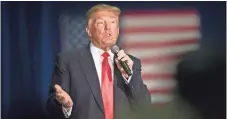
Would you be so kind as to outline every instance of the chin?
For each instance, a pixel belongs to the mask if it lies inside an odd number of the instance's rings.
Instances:
[[[112,46],[113,43],[115,43],[111,40],[108,41],[103,43],[104,46]]]
[[[111,43],[107,43],[109,44],[103,44],[101,47],[105,49],[108,49],[106,48],[110,49],[111,48],[113,44]]]

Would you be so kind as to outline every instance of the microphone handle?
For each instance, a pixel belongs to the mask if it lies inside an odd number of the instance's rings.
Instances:
[[[129,66],[128,66],[126,61],[120,61],[122,60],[119,61],[124,70],[127,74],[129,76],[133,75],[132,74],[130,69]]]

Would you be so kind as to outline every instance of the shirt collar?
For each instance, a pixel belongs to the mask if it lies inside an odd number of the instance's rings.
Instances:
[[[105,51],[97,47],[91,42],[90,45],[90,49],[92,53],[97,55],[101,56]],[[114,54],[110,51],[112,50],[110,50],[106,52],[110,53],[109,54],[112,60],[114,58]]]

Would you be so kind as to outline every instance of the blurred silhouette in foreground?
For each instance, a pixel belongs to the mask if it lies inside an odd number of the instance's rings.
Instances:
[[[179,64],[177,68],[178,71],[177,76],[178,85],[180,95],[188,102],[198,110],[202,117],[202,119],[224,119],[225,117],[225,102],[226,98],[225,93],[225,57],[225,53],[220,51],[225,51],[220,48],[221,47],[215,47],[211,45],[213,47],[207,47],[187,54],[182,60]]]

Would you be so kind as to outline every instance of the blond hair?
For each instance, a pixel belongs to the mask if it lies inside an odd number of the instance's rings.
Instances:
[[[89,20],[95,12],[102,10],[108,10],[114,12],[118,17],[120,15],[121,11],[118,7],[105,4],[100,4],[96,5],[91,8],[90,8],[86,14],[86,25],[88,25],[89,21]]]

